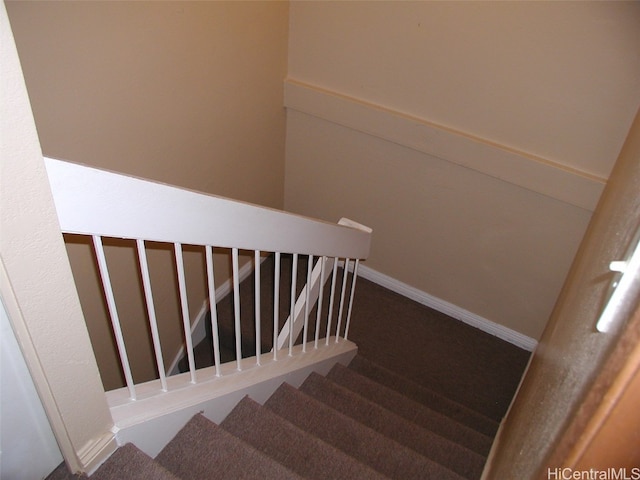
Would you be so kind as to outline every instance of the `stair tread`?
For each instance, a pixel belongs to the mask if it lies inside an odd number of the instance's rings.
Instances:
[[[91,477],[92,480],[110,480],[114,479],[131,480],[149,480],[153,479],[170,480],[180,480],[175,475],[161,465],[132,444],[127,444],[115,450],[117,451],[102,465],[98,469]]]
[[[193,417],[178,433],[174,438],[159,454],[156,458],[157,462],[179,477],[192,480],[233,479],[262,480],[266,478],[291,479],[300,479],[301,477],[274,460],[207,419],[199,413]]]
[[[431,460],[341,413],[285,383],[264,403],[266,407],[294,424],[389,477],[397,479],[417,479],[460,480],[462,477],[449,469]]]
[[[330,407],[342,413],[407,447],[469,479],[476,479],[480,477],[485,460],[483,456],[416,424],[349,390],[316,373],[311,373],[301,386],[299,390],[326,404]]]
[[[337,479],[360,479],[383,480],[388,478],[332,446],[296,426],[245,396],[219,426],[243,440],[305,478],[321,480]]]
[[[492,438],[460,422],[456,419],[434,410],[425,405],[407,397],[398,392],[340,364],[336,364],[328,374],[326,378],[377,404],[415,424],[428,429],[443,437],[456,442],[467,448],[480,454],[486,456],[491,448]]]
[[[139,449],[135,445],[128,443],[118,448],[91,476],[91,480],[181,480],[172,473]],[[85,474],[71,474],[63,462],[48,476],[46,480],[80,480],[90,478]]]
[[[500,423],[464,405],[460,404],[413,381],[405,378],[357,354],[349,365],[349,368],[369,378],[398,392],[407,397],[425,405],[434,410],[444,414],[490,437],[494,437]]]

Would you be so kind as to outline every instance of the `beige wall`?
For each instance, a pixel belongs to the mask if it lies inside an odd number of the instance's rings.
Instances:
[[[14,33],[44,154],[211,193],[278,208],[283,206],[285,119],[282,82],[287,73],[288,2],[7,2],[7,8]],[[139,321],[146,310],[135,294],[140,290],[135,251],[122,242],[106,249],[121,308],[120,314],[131,341],[136,380],[150,379],[154,369],[151,350],[137,342],[149,334]],[[114,365],[100,370],[106,385],[112,387],[122,381],[115,365],[115,353],[104,324],[105,311],[88,244],[73,242],[67,243],[85,311],[101,365]],[[160,316],[165,317],[164,336],[175,343],[181,337],[178,305],[174,294],[171,252],[161,249],[149,252],[151,267],[160,281],[154,293]],[[205,297],[200,251],[186,253],[191,316],[195,316]],[[220,259],[217,279],[223,281],[226,259]],[[175,353],[175,345],[164,351],[167,362]]]
[[[285,208],[333,221],[344,214],[375,229],[372,254],[366,265],[475,314],[533,338],[539,338],[589,220],[595,201],[583,202],[573,185],[585,185],[595,200],[617,156],[640,101],[640,59],[636,53],[640,38],[640,4],[628,2],[291,2],[288,83],[306,85],[307,93],[288,100]],[[322,98],[350,108],[348,114],[312,99]],[[389,124],[399,131],[387,132]]]
[[[44,154],[220,195],[275,207],[282,207],[284,128],[284,113],[282,107],[282,80],[286,74],[287,51],[288,5],[283,2],[10,2],[8,10],[22,64]]]

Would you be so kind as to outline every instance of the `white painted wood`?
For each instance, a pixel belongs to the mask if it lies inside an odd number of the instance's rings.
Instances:
[[[315,349],[310,347],[308,353],[302,354],[302,345],[295,346],[291,356],[286,356],[276,361],[270,357],[263,359],[263,365],[258,367],[254,358],[243,359],[242,371],[238,371],[232,363],[223,365],[223,375],[217,378],[210,371],[214,368],[204,369],[205,377],[211,379],[194,385],[189,384],[188,373],[168,378],[170,391],[160,397],[154,394],[158,389],[157,381],[141,385],[139,399],[135,402],[129,401],[121,389],[106,393],[116,426],[115,430],[119,445],[131,442],[154,458],[192,416],[201,412],[212,421],[220,423],[246,394],[259,403],[264,403],[284,381],[296,387],[300,385],[309,374],[314,371],[324,375],[337,363],[348,365],[357,352],[357,346],[348,340]]]
[[[326,275],[326,265],[328,261],[327,257],[322,256],[319,261],[321,265],[320,278],[319,282],[318,295],[315,330],[314,348],[318,348],[318,346],[320,331],[324,293],[324,287]],[[327,332],[327,337],[329,334]]]
[[[92,442],[87,444],[78,450],[77,454],[85,466],[85,471],[89,476],[96,471],[109,457],[113,453],[117,447],[117,439],[113,431],[109,431],[104,433]]]
[[[528,351],[533,351],[537,345],[537,340],[491,321],[462,308],[422,291],[402,282],[363,265],[359,266],[359,275],[364,278],[406,297],[490,334]]]
[[[279,323],[279,296],[280,280],[281,258],[281,252],[275,252],[274,265],[274,295],[273,326],[273,336],[274,334],[273,342],[274,348],[272,348],[274,361],[277,360],[278,345]]]
[[[335,300],[335,292],[337,280],[338,262],[338,257],[333,258],[333,270],[331,284],[329,306],[327,320],[327,326],[326,333],[327,331],[326,340],[326,345],[328,345],[330,336],[333,312]]]
[[[196,345],[206,338],[205,320],[211,308],[210,300],[214,294],[216,304],[224,300],[233,290],[233,279],[229,278],[216,289],[215,284],[209,282],[208,289],[209,298],[204,300],[201,308],[192,321],[191,334],[193,345]],[[178,364],[185,354],[185,349],[182,345],[172,360],[168,370],[170,376],[180,373],[178,369]],[[252,264],[248,262],[243,265],[239,270],[238,274],[240,283],[250,276],[254,269]],[[212,253],[211,266],[212,281],[213,283],[213,255]],[[216,315],[215,321],[217,325],[217,312],[215,308],[211,312]],[[261,257],[261,261],[265,261],[267,257]],[[206,246],[204,251],[213,247]],[[217,337],[217,329],[214,330]],[[211,320],[214,320],[213,315]]]
[[[210,308],[209,303],[209,299],[205,299],[203,303],[197,315],[196,315],[191,323],[192,327],[191,330],[192,344],[196,345],[206,337],[206,329],[204,323]],[[179,362],[185,355],[185,345],[182,344],[173,358],[167,371],[169,376],[175,375],[179,373]]]
[[[329,223],[258,206],[126,176],[67,162],[46,158],[45,163],[61,227],[64,232],[174,243],[191,244],[264,251],[367,258],[370,247],[370,234],[354,228]]]
[[[143,283],[143,287],[152,337],[156,362],[163,391],[167,391],[166,378],[166,374],[159,335],[151,285],[151,281],[149,273],[144,240],[138,239],[136,242],[138,255],[141,271],[141,275]]]
[[[359,223],[351,219],[344,217],[343,217],[339,220],[338,224],[343,226],[347,226],[368,233],[372,233],[373,229],[369,227]]]
[[[338,343],[340,336],[340,331],[342,322],[344,307],[346,291],[350,260],[349,258],[345,258],[344,267],[342,273],[342,284],[341,288],[339,310],[337,320],[336,333],[335,338]]]
[[[295,303],[293,317],[293,340],[297,338],[303,328],[304,324],[303,320],[308,314],[305,313],[308,305],[309,311],[317,301],[322,290],[321,285],[324,285],[320,281],[323,264],[326,272],[329,261],[328,257],[323,257],[323,263],[317,262],[316,265],[311,271],[311,280],[303,288]],[[289,342],[291,326],[291,315],[289,315],[278,335],[276,344],[280,350],[285,344]],[[312,287],[308,288],[309,284]]]
[[[235,342],[237,369],[240,370],[242,365],[241,361],[242,357],[241,346],[241,314],[240,310],[241,306],[240,301],[240,295],[239,286],[240,282],[239,277],[239,253],[237,248],[232,248],[232,273],[233,283],[234,317]]]
[[[288,317],[279,334],[277,343],[278,349],[282,348],[288,340],[294,341],[298,336],[303,328],[308,325],[308,320],[309,312],[320,297],[320,306],[322,301],[321,296],[323,292],[321,287],[324,283],[327,267],[329,261],[327,257],[323,257],[322,263],[318,263],[315,268],[311,269],[311,263],[312,259],[310,256],[307,274],[308,278],[306,284],[297,300],[292,314]],[[344,217],[339,220],[338,224],[359,230],[369,234],[372,234],[372,229],[366,226]],[[316,330],[316,347],[317,345],[321,308],[319,307],[317,311]],[[329,272],[336,272],[335,267],[328,266]],[[332,314],[332,310],[330,307],[329,314],[329,322]],[[303,344],[307,343],[306,334],[303,339]],[[333,279],[333,288],[335,288],[335,278]],[[337,265],[337,257],[334,261],[334,265]],[[304,319],[304,324],[300,323],[300,319]],[[328,326],[327,335],[331,334]],[[330,303],[333,305],[333,296]],[[293,332],[291,336],[290,332],[291,328]],[[293,317],[293,324],[290,323]],[[310,284],[311,288],[307,288]]]
[[[206,336],[206,330],[204,322],[211,307],[210,300],[212,294],[209,290],[209,298],[205,299],[201,308],[193,320],[191,330],[192,343],[196,345],[202,341]],[[216,303],[218,303],[226,298],[233,291],[233,281],[230,277],[217,288],[215,288],[215,293]],[[184,346],[181,346],[172,361],[168,370],[169,375],[174,375],[179,373],[178,366],[179,361],[184,357],[185,353]],[[250,263],[246,263],[239,269],[239,278],[241,282],[250,276],[253,271],[253,265]],[[267,258],[263,257],[262,261]],[[213,257],[212,259],[212,267],[213,265]]]
[[[348,255],[363,259],[369,254],[371,232],[360,230],[356,225],[334,225],[264,208],[189,191],[55,160],[47,159],[46,165],[62,230],[66,232],[92,235],[95,240],[105,236],[174,243],[174,247],[187,354],[189,361],[189,373],[166,378],[166,388],[161,381],[140,386],[144,393],[141,397],[130,380],[130,405],[140,406],[152,398],[167,409],[166,395],[173,394],[173,386],[189,377],[188,386],[197,386],[192,339],[182,255],[182,243],[217,246],[231,248],[234,259],[233,280],[236,293],[240,279],[237,256],[239,248],[276,252],[278,279],[280,252],[292,252],[296,261],[299,254],[318,254],[327,256]],[[80,454],[88,459],[83,464],[97,466],[113,443],[113,435],[110,433],[90,444]],[[319,351],[324,353],[314,361],[325,363],[327,346],[315,349],[303,362],[313,362]],[[292,324],[290,327],[288,359],[297,356],[297,347],[293,347]],[[291,313],[295,313],[295,263],[294,259]],[[224,378],[226,365],[219,365],[216,374],[212,373],[212,379]],[[237,369],[248,369],[238,347]],[[157,395],[162,386],[170,391]],[[150,424],[139,427],[144,430],[151,428]],[[274,350],[273,363],[277,358],[277,349]],[[102,253],[104,270],[107,265]],[[145,389],[150,385],[154,393]],[[184,388],[178,388],[176,392],[184,392]],[[345,355],[352,356],[354,349]],[[276,313],[274,323],[279,323]]]
[[[304,311],[303,338],[302,343],[304,351],[306,351],[306,347],[308,332],[308,325],[311,305],[310,290],[311,292],[312,279],[313,263],[314,259],[312,255],[308,256],[307,271],[307,279],[305,287],[305,306]]]
[[[255,356],[257,365],[261,365],[261,310],[260,296],[261,288],[260,290],[261,282],[261,270],[260,272],[261,260],[260,251],[256,250],[254,253],[255,275],[254,291],[255,313],[255,337],[256,349]]]
[[[594,210],[605,184],[606,179],[502,145],[496,144],[386,107],[361,100],[357,98],[321,88],[293,79],[287,79],[285,83],[285,107],[292,109],[402,145],[502,180],[590,211]]]
[[[289,319],[295,319],[292,321],[288,321],[282,329],[288,331],[289,349],[289,354],[291,357],[293,346],[294,341],[293,328],[294,324],[296,315],[296,289],[297,277],[298,255],[297,253],[293,253],[291,280],[290,307],[290,312]]]
[[[126,383],[132,400],[136,399],[135,385],[133,380],[123,335],[112,288],[106,260],[101,238],[95,235],[92,238],[100,274],[100,276],[105,296],[118,351]]]
[[[353,303],[355,295],[355,290],[359,267],[359,261],[357,258],[354,263],[352,280],[349,298],[349,301],[345,329],[344,338],[348,340],[348,334],[350,325]]]
[[[217,304],[214,273],[213,256],[213,250],[211,246],[205,246],[206,258],[206,265],[210,312],[210,318],[212,333],[212,345],[214,356],[215,374],[218,378],[221,374],[220,367],[220,349],[218,329]]]
[[[191,325],[189,313],[186,282],[184,272],[184,264],[183,260],[182,247],[180,243],[174,243],[174,248],[176,264],[176,270],[178,281],[179,293],[183,323],[187,355],[190,374],[192,383],[196,383],[196,373],[194,356],[193,351],[193,345],[191,333]]]

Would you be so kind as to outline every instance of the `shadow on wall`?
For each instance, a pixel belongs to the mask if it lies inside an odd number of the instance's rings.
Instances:
[[[134,381],[140,383],[158,378],[157,368],[136,245],[135,240],[104,238],[103,243],[118,316],[121,326]],[[96,257],[91,238],[87,236],[66,234],[65,241],[84,315],[105,390],[111,390],[125,386],[125,382],[119,359],[104,292],[99,275]],[[178,287],[175,255],[173,245],[165,243],[145,242],[153,299],[163,353],[163,360],[167,369],[184,343],[184,332]],[[197,313],[207,295],[205,290],[204,247],[183,245],[183,254],[190,319]],[[230,266],[230,253],[217,252],[215,263],[223,281]]]

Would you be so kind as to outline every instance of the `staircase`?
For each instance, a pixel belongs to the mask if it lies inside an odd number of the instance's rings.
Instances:
[[[479,479],[497,426],[497,422],[381,367],[357,355],[348,367],[338,364],[324,377],[313,372],[298,390],[285,383],[262,405],[247,397],[243,398],[219,426],[200,415],[194,416],[154,460],[129,443],[120,449],[90,477],[98,480],[121,479],[263,479],[267,478],[352,479]],[[50,476],[50,480],[72,479],[63,466]]]
[[[49,159],[46,163],[62,231],[91,237],[127,386],[104,393],[113,424],[96,426],[95,440],[66,450],[63,455],[72,471],[95,472],[90,478],[101,479],[370,478],[480,479],[492,441],[524,365],[521,353],[497,344],[498,340],[442,315],[427,321],[421,308],[398,308],[397,302],[373,287],[369,293],[374,300],[354,308],[353,340],[348,337],[359,261],[369,254],[371,230],[344,218],[337,225]],[[102,241],[102,237],[135,239],[159,379],[135,383],[131,372]],[[146,255],[146,241],[173,244],[186,351],[181,373],[166,375]],[[182,253],[183,243],[203,250],[208,294],[210,338],[194,349]],[[213,249],[228,251],[231,261],[231,296],[217,296],[214,275]],[[253,277],[240,281],[239,252],[253,253]],[[51,480],[73,479],[63,464],[50,475]],[[481,397],[478,403],[458,390]],[[64,422],[74,423],[73,411]],[[355,356],[357,343],[363,356]],[[435,375],[422,375],[423,367]]]

